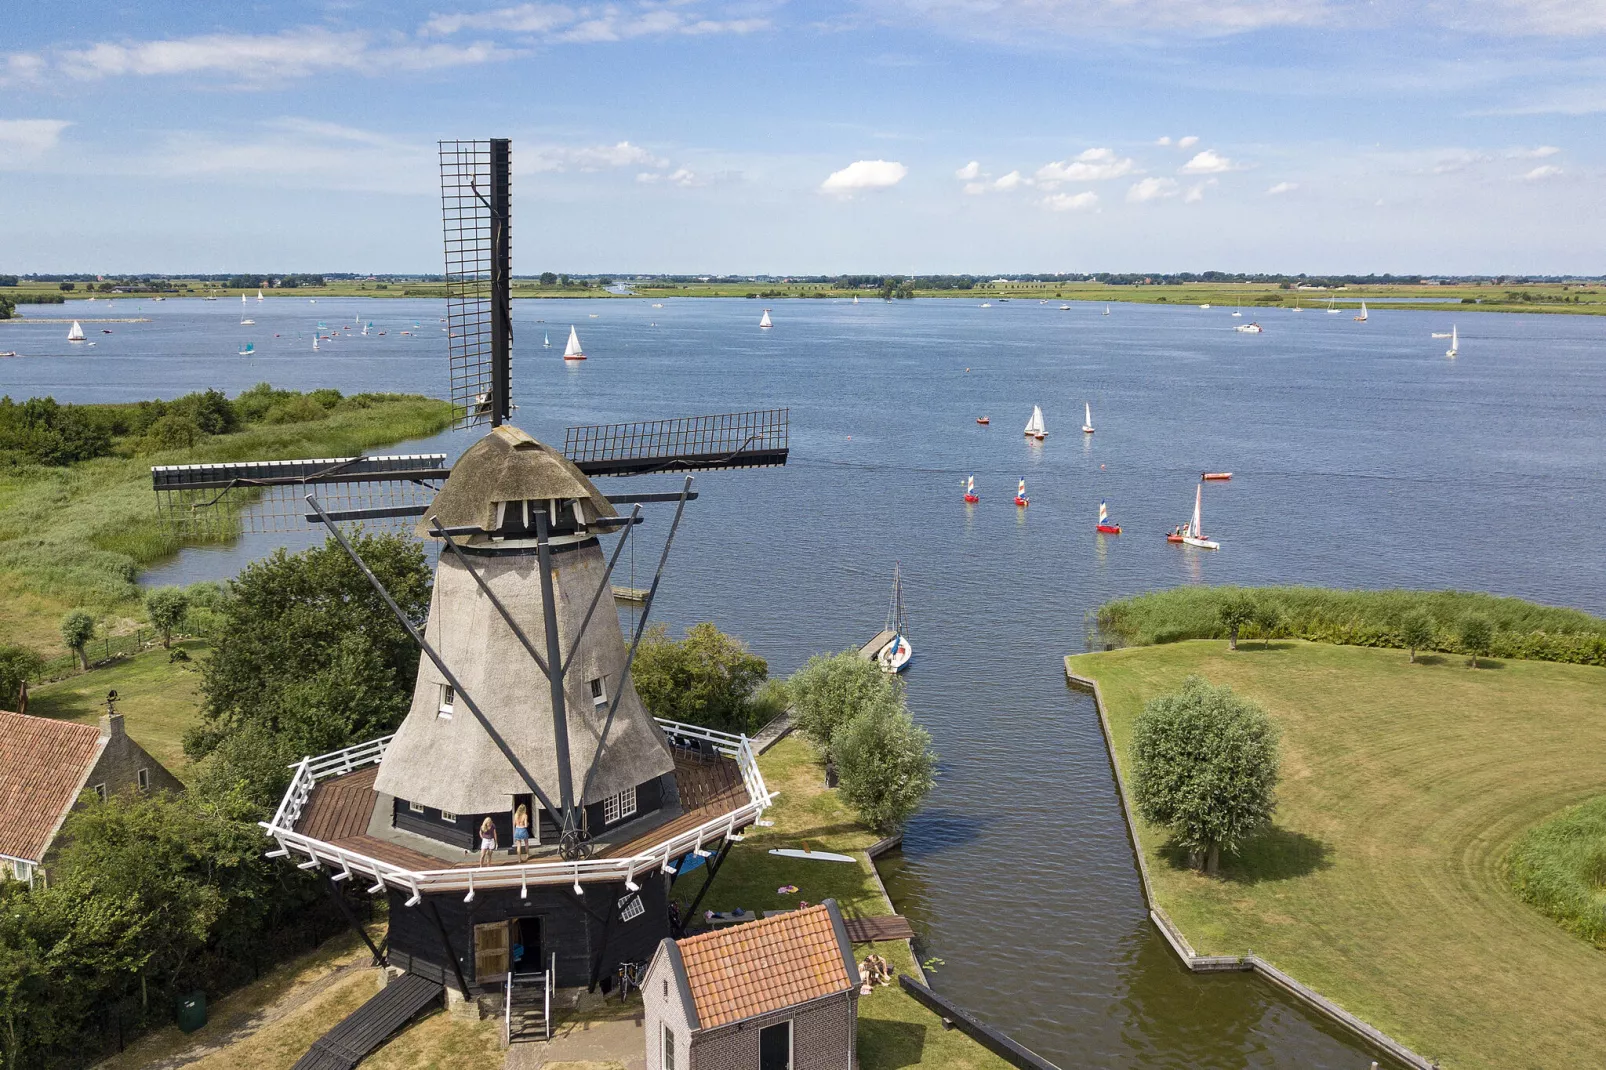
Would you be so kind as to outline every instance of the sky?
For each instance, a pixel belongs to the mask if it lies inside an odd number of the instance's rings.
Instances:
[[[617,0],[611,3],[462,3],[367,0],[76,2],[12,4],[0,29],[0,272],[441,271],[437,140],[509,136],[513,143],[514,272],[797,273],[1200,271],[1595,274],[1606,272],[1606,0]]]

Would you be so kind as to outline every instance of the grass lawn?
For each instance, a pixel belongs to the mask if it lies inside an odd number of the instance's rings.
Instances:
[[[1600,791],[1606,765],[1606,668],[1509,660],[1471,671],[1460,656],[1430,655],[1411,666],[1404,652],[1273,640],[1269,651],[1249,642],[1231,654],[1222,641],[1197,641],[1070,657],[1072,671],[1099,680],[1119,755],[1127,755],[1133,721],[1147,699],[1174,689],[1195,672],[1262,702],[1283,729],[1283,779],[1275,827],[1225,864],[1219,881],[1186,869],[1163,829],[1137,828],[1157,899],[1201,954],[1258,954],[1445,1068],[1583,1067],[1606,1061],[1606,956],[1517,899],[1507,879],[1507,855],[1524,830]]]
[[[732,850],[699,910],[727,911],[736,907],[757,912],[796,906],[801,899],[813,904],[834,896],[846,916],[871,916],[892,913],[863,851],[880,838],[860,825],[835,792],[823,788],[824,772],[811,747],[795,734],[785,738],[759,759],[768,788],[782,793],[766,817],[776,823],[772,828],[751,828]],[[944,1031],[939,1019],[896,985],[878,987],[859,1002],[859,1057],[862,1070],[886,1070],[916,1066],[979,1070],[1001,1070],[1009,1065],[958,1031]],[[803,846],[853,855],[859,860],[854,865],[778,858],[767,853],[771,848]],[[913,973],[912,955],[904,942],[854,946],[860,961],[874,950],[885,957],[896,972]],[[674,895],[685,907],[701,888],[704,880],[695,872],[675,884]],[[795,895],[779,895],[776,889],[791,883],[800,889]]]
[[[107,691],[118,690],[118,711],[124,714],[127,733],[172,773],[183,779],[188,762],[182,747],[182,733],[197,721],[200,699],[201,659],[208,648],[203,641],[193,640],[173,644],[191,654],[191,662],[170,663],[169,652],[160,647],[55,683],[38,686],[30,692],[28,713],[34,715],[95,724],[104,711]]]

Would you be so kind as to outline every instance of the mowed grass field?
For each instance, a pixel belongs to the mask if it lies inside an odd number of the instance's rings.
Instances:
[[[1507,881],[1506,856],[1527,828],[1600,791],[1606,780],[1606,668],[1501,660],[1472,671],[1461,656],[1429,655],[1410,665],[1405,652],[1283,641],[1243,643],[1231,654],[1223,641],[1196,641],[1070,657],[1072,672],[1099,680],[1123,766],[1134,720],[1148,699],[1176,689],[1191,672],[1262,702],[1283,730],[1283,777],[1275,826],[1211,880],[1184,867],[1162,828],[1137,828],[1157,899],[1202,955],[1255,952],[1448,1070],[1606,1066],[1606,955],[1518,900]]]

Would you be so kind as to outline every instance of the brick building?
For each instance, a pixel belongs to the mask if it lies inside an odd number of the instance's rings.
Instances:
[[[65,819],[87,789],[104,800],[127,790],[179,792],[183,785],[125,732],[122,714],[102,715],[100,727],[0,711],[0,879],[40,880],[46,858]]]
[[[859,979],[847,931],[835,901],[828,899],[822,904],[676,941],[663,939],[649,966],[644,983],[646,1062],[648,1070],[845,1070],[856,1066],[856,1017]]]

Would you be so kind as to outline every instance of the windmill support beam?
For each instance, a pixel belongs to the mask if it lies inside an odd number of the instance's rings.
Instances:
[[[733,841],[726,840],[713,860],[707,864],[708,875],[704,884],[682,917],[688,921],[695,917],[697,908],[712,885],[723,863],[730,851]]]
[[[551,680],[552,672],[547,663],[537,651],[522,629],[513,618],[501,600],[493,591],[451,535],[448,529],[444,528],[436,517],[430,517],[433,532],[443,539],[448,547],[472,577],[481,590],[547,679]]]
[[[491,244],[491,376],[490,423],[495,428],[508,420],[511,410],[510,371],[512,338],[510,288],[510,139],[490,139],[490,175],[489,204],[492,225]]]
[[[361,938],[372,954],[372,964],[378,966],[385,965],[385,955],[373,942],[353,911],[350,904],[345,900],[331,874],[325,870],[324,874],[327,891],[348,923]]]
[[[594,992],[601,978],[602,966],[606,957],[612,926],[620,911],[618,898],[610,894],[611,905],[604,920],[598,947],[594,955],[588,990]]]
[[[459,961],[453,950],[450,939],[433,898],[427,902],[428,912],[438,933],[446,959],[450,964],[463,1000],[468,1003],[472,998]]]
[[[687,475],[676,512],[670,527],[655,575],[643,604],[642,615],[627,654],[619,685],[616,689],[600,734],[597,748],[582,785],[582,798],[589,787],[601,757],[621,698],[626,689],[634,659],[645,631],[652,607],[690,491],[693,477]]]
[[[611,591],[611,575],[626,543],[633,533],[634,525],[638,522],[641,508],[638,502],[626,522],[629,526],[616,545],[600,582],[577,633],[572,640],[571,651],[560,667],[560,674],[565,676],[587,630],[593,615],[603,593]]]
[[[401,610],[389,593],[323,509],[313,494],[305,499],[342,548],[358,567],[395,617],[467,706],[482,728],[537,798],[550,810],[557,809],[541,789],[528,769],[486,716],[439,655]]]
[[[560,671],[547,674],[550,684],[553,719],[554,752],[559,782],[562,820],[562,835],[566,838],[578,831],[570,762],[564,675]],[[558,631],[548,518],[546,511],[535,511],[539,566],[548,662],[561,670],[563,663]],[[597,755],[602,754],[606,732],[597,745]]]

